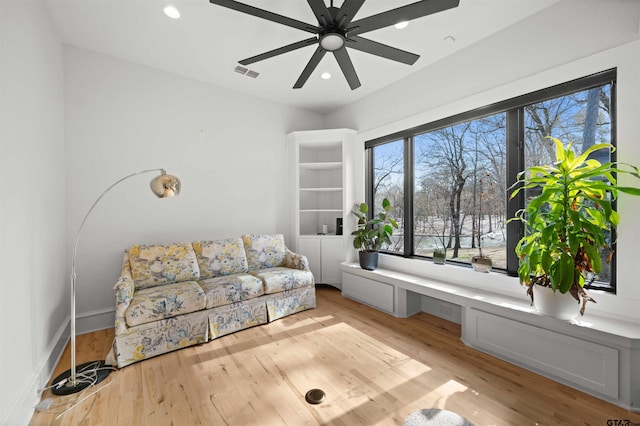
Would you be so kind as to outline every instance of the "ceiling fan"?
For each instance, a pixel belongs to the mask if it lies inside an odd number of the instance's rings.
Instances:
[[[458,6],[460,0],[424,0],[354,21],[353,19],[363,4],[365,0],[344,0],[340,8],[333,6],[333,0],[328,8],[322,0],[307,0],[318,21],[317,25],[307,23],[232,0],[210,0],[211,3],[314,34],[315,36],[239,61],[240,65],[247,65],[318,43],[317,48],[293,87],[295,89],[302,88],[323,57],[328,51],[333,53],[351,89],[360,88],[360,82],[346,48],[350,48],[410,65],[414,64],[420,56],[418,55],[361,37],[361,34],[453,8]]]

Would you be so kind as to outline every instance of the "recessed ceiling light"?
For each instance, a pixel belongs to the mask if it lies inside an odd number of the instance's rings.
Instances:
[[[166,6],[164,9],[164,13],[169,17],[173,19],[177,19],[181,17],[180,13],[175,7],[170,5],[171,6]]]
[[[407,27],[409,23],[409,21],[401,21],[394,25],[396,29],[403,29]]]
[[[331,74],[329,72],[325,72],[321,74],[321,78],[327,80],[331,78]]]

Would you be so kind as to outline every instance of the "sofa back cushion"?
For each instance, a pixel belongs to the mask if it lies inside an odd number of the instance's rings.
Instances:
[[[284,238],[282,234],[275,234],[273,235],[243,235],[243,240],[248,262],[248,266],[250,271],[276,267],[280,266],[284,264],[286,247],[285,249]]]
[[[193,243],[193,247],[195,252],[200,272],[200,279],[204,280],[209,278],[229,275],[239,273],[246,273],[248,270],[248,265],[242,238],[231,238],[222,240],[208,241],[198,241]]]
[[[134,245],[128,250],[132,276],[136,289],[140,289],[165,284],[199,279],[199,269],[192,243],[176,243],[165,245]]]

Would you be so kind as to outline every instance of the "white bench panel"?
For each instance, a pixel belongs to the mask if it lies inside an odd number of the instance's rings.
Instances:
[[[466,315],[465,343],[473,347],[482,348],[501,358],[511,361],[549,376],[563,379],[595,392],[618,399],[618,350],[605,346],[542,328],[533,326],[507,318],[470,308]]]
[[[385,283],[365,278],[357,275],[349,274],[343,274],[342,281],[342,295],[359,301],[382,311],[393,314],[394,312],[394,286],[390,284]]]

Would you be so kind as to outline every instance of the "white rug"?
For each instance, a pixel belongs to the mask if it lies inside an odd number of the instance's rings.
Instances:
[[[463,417],[450,411],[434,408],[429,409],[425,409],[409,414],[405,420],[403,426],[473,426],[473,423],[470,422]]]

